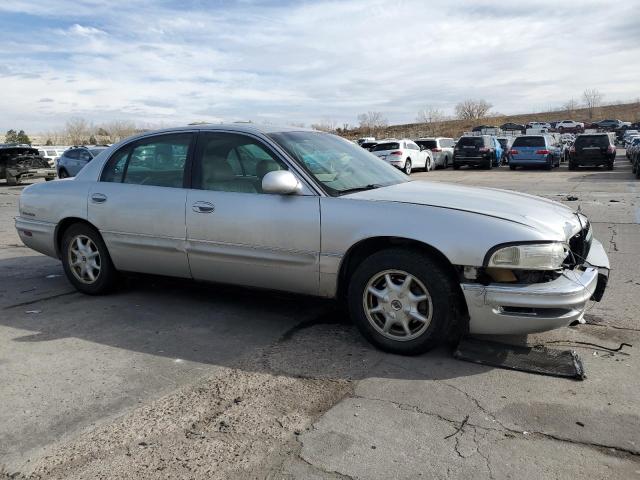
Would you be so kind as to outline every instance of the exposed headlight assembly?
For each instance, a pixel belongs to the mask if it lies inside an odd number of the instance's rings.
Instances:
[[[495,267],[516,269],[539,270],[555,270],[561,268],[564,261],[568,254],[568,247],[564,243],[554,242],[555,243],[510,245],[500,248],[493,252],[489,259],[487,267]]]

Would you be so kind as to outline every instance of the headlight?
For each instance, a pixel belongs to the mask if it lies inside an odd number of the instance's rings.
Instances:
[[[555,270],[560,268],[568,254],[568,249],[566,245],[562,243],[556,242],[555,243],[514,245],[498,249],[491,255],[487,267],[496,267],[518,269],[543,270]]]

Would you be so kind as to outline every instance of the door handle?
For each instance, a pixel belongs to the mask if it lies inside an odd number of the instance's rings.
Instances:
[[[196,202],[192,206],[193,211],[197,213],[210,213],[214,212],[215,208],[214,205],[208,202],[200,201]]]
[[[106,195],[99,193],[94,193],[93,195],[92,193],[91,200],[95,203],[102,203],[106,202],[107,198]]]

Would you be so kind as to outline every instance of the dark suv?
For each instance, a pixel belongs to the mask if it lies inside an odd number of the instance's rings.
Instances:
[[[496,158],[496,150],[494,140],[495,137],[488,135],[481,135],[477,136],[464,136],[459,139],[455,146],[453,154],[453,168],[457,170],[463,165],[472,166],[480,166],[486,169],[490,169],[495,165],[497,165],[500,159]]]
[[[616,153],[616,148],[610,135],[605,133],[599,134],[581,134],[577,136],[573,146],[570,148],[569,170],[574,170],[580,166],[598,166],[605,165],[609,170],[613,170]]]

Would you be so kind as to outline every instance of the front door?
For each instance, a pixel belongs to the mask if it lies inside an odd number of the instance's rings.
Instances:
[[[191,277],[185,247],[186,240],[185,209],[187,191],[184,187],[185,167],[190,148],[194,145],[194,134],[188,132],[159,135],[145,138],[122,148],[114,154],[106,164],[100,180],[89,190],[88,207],[88,219],[100,230],[116,268],[120,270],[183,277]]]
[[[200,132],[193,167],[193,188],[188,192],[186,213],[188,257],[193,277],[197,279],[310,294],[318,294],[319,276],[320,227],[319,198],[309,192],[298,195],[281,195],[262,193],[261,180],[270,170],[287,169],[286,163],[259,139],[245,134],[218,132]]]

